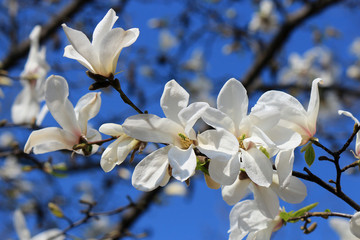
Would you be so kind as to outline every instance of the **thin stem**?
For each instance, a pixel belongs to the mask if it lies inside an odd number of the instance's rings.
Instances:
[[[106,139],[90,142],[86,143],[91,145],[95,144],[101,146],[102,144],[113,140],[118,138],[116,137],[111,137]]]
[[[288,221],[294,221],[308,218],[313,217],[318,217],[327,218],[331,216],[341,217],[350,219],[354,216],[350,214],[349,214],[334,212],[307,212],[302,216],[291,218],[289,218]]]
[[[118,91],[122,99],[125,103],[129,105],[140,114],[143,114],[143,112],[132,102],[122,90],[121,88],[120,81],[118,79],[114,79],[114,80],[109,79],[109,82],[112,87],[117,91]]]

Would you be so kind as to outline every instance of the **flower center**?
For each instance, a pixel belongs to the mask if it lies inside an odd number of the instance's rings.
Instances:
[[[237,138],[239,143],[239,150],[242,149],[246,150],[243,142],[246,138],[246,134],[242,134],[241,136]]]
[[[180,138],[180,142],[182,150],[183,149],[188,149],[193,143],[193,141],[191,140],[185,135],[181,133],[179,133],[178,135]]]

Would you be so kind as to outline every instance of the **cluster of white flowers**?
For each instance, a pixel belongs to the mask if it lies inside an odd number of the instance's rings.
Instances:
[[[350,48],[350,52],[357,57],[356,62],[349,66],[347,69],[346,73],[348,77],[356,80],[360,80],[360,38],[356,38],[352,44]]]
[[[331,52],[327,48],[321,47],[315,47],[305,52],[302,56],[297,53],[291,53],[288,60],[289,66],[283,70],[281,74],[280,81],[281,84],[294,84],[302,86],[305,85],[305,86],[309,85],[310,81],[317,77],[322,78],[324,82],[324,86],[328,86],[333,85],[336,81],[340,73],[340,68],[334,59]]]
[[[132,184],[138,190],[151,191],[158,187],[166,185],[172,177],[181,182],[188,182],[198,169],[203,173],[210,188],[221,188],[223,199],[230,205],[236,204],[230,214],[230,239],[241,239],[247,235],[249,239],[269,239],[272,232],[283,226],[279,214],[281,210],[278,197],[289,203],[299,203],[307,196],[306,186],[298,179],[292,176],[294,157],[294,149],[305,144],[311,140],[316,132],[316,124],[320,102],[318,86],[322,79],[315,79],[312,83],[311,93],[307,111],[297,99],[290,95],[279,91],[269,91],[264,93],[248,114],[248,97],[245,87],[237,80],[232,78],[225,83],[217,97],[216,109],[205,102],[196,102],[189,104],[190,94],[174,80],[167,82],[159,103],[166,117],[161,117],[151,114],[140,114],[128,117],[122,125],[107,123],[102,125],[99,131],[112,137],[116,140],[108,146],[101,156],[101,166],[106,173],[123,162],[131,151],[141,149],[146,142],[159,143],[162,147],[150,153],[137,164],[132,175]],[[51,76],[45,82],[45,99],[47,107],[62,129],[53,127],[32,132],[23,150],[28,153],[33,149],[34,153],[43,153],[62,149],[73,150],[80,154],[89,155],[95,153],[98,147],[95,143],[102,139],[98,131],[87,127],[87,122],[99,112],[101,102],[100,93],[89,93],[82,97],[74,108],[68,99],[69,90],[65,79],[59,76]],[[120,28],[111,29],[117,18],[112,8],[94,30],[92,44],[82,32],[72,29],[63,24],[63,28],[71,44],[66,47],[64,56],[77,60],[90,71],[105,78],[113,79],[121,49],[134,43],[140,33],[138,29],[124,30]],[[208,130],[197,133],[193,126],[201,120],[208,125]],[[254,200],[239,201],[247,195],[249,191],[253,192]]]

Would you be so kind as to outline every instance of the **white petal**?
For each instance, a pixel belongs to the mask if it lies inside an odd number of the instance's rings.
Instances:
[[[186,90],[179,85],[175,80],[170,80],[172,81],[167,82],[164,88],[164,89],[160,102],[161,107],[166,117],[180,124],[181,122],[178,116],[179,112],[184,108],[187,107],[189,99],[189,95]]]
[[[238,217],[238,225],[239,229],[243,232],[250,232],[262,230],[267,228],[267,223],[271,220],[263,215],[259,210],[256,202],[252,200],[246,200],[240,202],[235,205],[233,209],[230,213],[230,217],[233,214]]]
[[[72,105],[68,98],[69,91],[67,82],[63,77],[59,76],[52,75],[46,80],[45,87],[45,99],[49,110],[54,118],[60,125],[63,129],[72,133],[76,136],[81,136],[81,131]]]
[[[235,80],[237,79],[232,78],[225,83],[218,96],[217,101],[217,108],[221,111],[227,114],[234,122],[236,128],[238,128],[242,119],[247,115],[248,105],[248,99],[246,90],[239,80]]]
[[[272,181],[273,170],[272,169],[272,164],[269,159],[265,156],[265,154],[256,148],[252,148],[246,151],[242,149],[241,148],[242,156],[242,160],[243,166],[247,174],[251,180],[259,186],[268,187],[271,185]]]
[[[355,235],[356,237],[360,238],[360,212],[358,212],[353,215],[353,216],[350,220],[350,229],[351,233]]]
[[[305,185],[302,181],[295,177],[291,176],[290,180],[288,185],[282,188],[280,187],[276,184],[278,182],[278,178],[277,174],[274,174],[274,184],[271,186],[272,190],[276,192],[280,198],[289,203],[298,203],[302,202],[307,195],[307,190]]]
[[[240,201],[248,192],[248,187],[251,181],[250,179],[245,179],[241,180],[237,179],[232,185],[226,186],[222,186],[222,196],[226,203],[230,205],[233,205]]]
[[[276,194],[271,188],[267,188],[259,186],[258,186],[254,184],[253,185],[254,198],[258,205],[260,211],[267,217],[273,219],[279,214],[279,202],[278,198]]]
[[[169,164],[168,161],[168,153],[171,147],[172,146],[166,146],[155,151],[150,154],[141,161],[138,164],[135,168],[132,177],[132,183],[135,188],[142,191],[151,191],[158,187],[166,176],[168,169]]]
[[[181,122],[184,127],[185,125],[185,132],[187,136],[191,139],[195,139],[196,137],[194,130],[193,132],[193,127],[198,119],[201,117],[204,112],[209,106],[209,104],[204,102],[196,102],[191,104],[187,107],[181,110],[178,115]]]
[[[69,133],[59,128],[54,127],[46,128],[34,131],[31,133],[25,145],[24,150],[25,153],[30,153],[31,149],[34,148],[34,153],[37,154],[44,153],[61,149],[66,149],[71,150],[74,145],[78,143],[78,139]],[[47,147],[39,147],[44,144]]]
[[[204,113],[203,112],[202,118],[204,121],[204,122],[213,127],[217,129],[221,128],[225,129],[234,134],[235,134],[235,128],[233,120],[227,115],[219,110],[211,107],[208,107]]]
[[[64,50],[64,52],[63,56],[68,58],[76,60],[85,67],[92,72],[95,73],[95,70],[89,61],[87,60],[74,49],[72,45],[67,45]]]
[[[183,182],[184,181],[191,177],[195,172],[196,164],[197,164],[196,160],[196,156],[193,150],[193,146],[192,145],[187,149],[181,149],[176,146],[171,147],[169,151],[168,156],[169,163],[172,168],[172,176],[176,179]]]
[[[227,131],[222,129],[218,130],[208,130],[198,135],[198,149],[203,153],[210,158],[216,158],[229,159],[238,152],[239,147],[239,143],[235,136]]]
[[[279,149],[286,150],[293,149],[299,146],[300,145],[302,140],[301,135],[294,131],[290,129],[284,127],[278,126],[274,126],[270,131],[266,131],[266,135],[275,143],[277,148]]]
[[[30,240],[30,233],[27,227],[25,219],[23,214],[20,209],[16,209],[13,216],[13,220],[16,232],[20,240]]]
[[[127,47],[133,44],[137,39],[139,35],[139,29],[137,28],[132,28],[125,31],[125,35],[122,40],[122,43],[123,47]]]
[[[108,172],[112,170],[117,164],[118,159],[117,156],[117,148],[120,141],[118,138],[117,140],[112,143],[106,148],[101,157],[100,164],[102,168],[105,172]]]
[[[15,124],[30,123],[36,118],[40,110],[39,102],[38,102],[36,94],[33,90],[29,84],[26,84],[23,89],[16,98],[12,106],[11,111],[12,120]]]
[[[117,164],[121,164],[135,147],[139,144],[139,141],[130,137],[124,137],[126,138],[122,139],[118,146],[117,151]]]
[[[90,92],[92,93],[88,93],[79,99],[78,103],[76,105],[74,110],[76,115],[77,115],[78,122],[81,129],[82,134],[85,135],[87,131],[87,127],[88,121],[97,115],[100,109],[101,103],[101,99],[100,94],[102,93],[98,93]]]
[[[290,182],[290,181],[292,174],[294,158],[294,150],[292,149],[293,150],[281,151],[277,154],[275,161],[275,164],[279,178],[279,183],[280,187],[286,187]]]
[[[96,52],[95,54],[93,47],[90,42],[89,40],[83,32],[67,27],[66,24],[62,24],[63,29],[68,39],[76,52],[78,52],[83,58],[87,60],[94,69],[96,73],[96,71],[100,64],[98,57]]]
[[[99,129],[100,132],[106,134],[106,135],[115,136],[120,136],[124,134],[125,134],[121,125],[117,124],[109,123],[105,123],[107,124],[102,124]]]
[[[38,234],[31,238],[31,240],[49,240],[47,239],[56,240],[65,240],[65,236],[63,235],[58,235],[62,233],[62,231],[58,229],[50,229]],[[59,236],[55,238],[52,238],[56,236]]]
[[[329,219],[329,223],[332,228],[337,232],[340,237],[340,240],[358,240],[360,239],[356,237],[351,233],[350,228],[350,224],[348,220],[343,218],[338,218],[334,217]]]
[[[240,162],[238,154],[236,154],[230,159],[216,158],[212,158],[209,164],[209,174],[213,180],[214,180],[222,185],[229,185],[233,184],[239,175],[240,169]]]
[[[316,131],[316,123],[319,109],[320,101],[318,86],[318,84],[322,82],[323,81],[319,78],[318,78],[313,81],[312,86],[310,98],[307,111],[308,116],[309,120],[309,124],[310,132],[314,135]]]
[[[92,40],[92,44],[95,48],[101,42],[104,37],[113,27],[118,18],[118,17],[113,9],[109,9],[109,10],[102,20],[98,23],[93,33]]]
[[[124,131],[127,135],[139,140],[147,142],[164,143],[172,144],[176,142],[179,137],[178,133],[185,134],[182,126],[171,120],[166,118],[161,118],[155,115],[149,114],[140,114],[127,118],[122,126]]]

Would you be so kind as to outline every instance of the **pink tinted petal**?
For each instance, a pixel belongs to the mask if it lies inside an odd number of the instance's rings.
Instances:
[[[178,124],[182,124],[178,116],[179,112],[184,108],[187,107],[189,99],[189,95],[186,90],[179,85],[175,80],[170,80],[172,81],[167,82],[164,88],[164,89],[160,102],[161,107],[166,117],[178,123]]]
[[[165,147],[157,150],[150,154],[138,163],[134,170],[132,177],[132,183],[135,188],[142,191],[151,191],[158,187],[163,182],[164,178],[168,179],[167,174],[169,164],[168,161],[168,153],[171,147],[170,145]]]
[[[195,154],[193,150],[193,146],[192,145],[187,149],[181,149],[176,146],[171,147],[169,151],[168,156],[169,163],[172,168],[172,176],[176,179],[183,182],[184,181],[191,177],[195,172],[196,164],[196,158]]]
[[[233,78],[228,80],[223,87],[220,92],[217,99],[217,108],[221,111],[228,115],[234,122],[236,128],[238,128],[242,119],[247,115],[248,107],[248,99],[246,90],[239,80]]]

